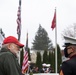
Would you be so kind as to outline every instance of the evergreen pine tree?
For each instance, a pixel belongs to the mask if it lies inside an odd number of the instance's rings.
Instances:
[[[52,54],[49,50],[49,54],[48,61],[51,66],[52,63]]]
[[[55,48],[54,48],[51,53],[51,59],[52,61],[51,62],[51,66],[54,73],[55,71]]]
[[[28,60],[31,61],[30,53],[30,49],[28,47],[28,58],[29,56]]]
[[[37,32],[35,36],[35,38],[32,43],[33,44],[32,49],[37,50],[47,50],[52,48],[52,43],[48,36],[48,35],[45,29],[43,28],[42,27],[40,23],[39,26],[39,27]]]
[[[57,65],[58,69],[58,73],[59,72],[61,63],[62,63],[62,59],[61,56],[62,58],[60,48],[58,44],[57,46],[57,63],[58,67]]]
[[[43,63],[47,63],[46,64],[48,63],[48,59],[47,50],[45,50],[43,56]]]
[[[41,55],[40,52],[37,52],[36,64],[36,66],[40,69],[42,65],[41,59]]]

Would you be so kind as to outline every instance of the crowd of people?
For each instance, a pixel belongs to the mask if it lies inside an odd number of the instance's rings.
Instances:
[[[42,68],[40,68],[36,66],[31,66],[30,64],[29,68],[29,72],[38,73],[53,73],[54,71],[50,65],[51,64],[46,65],[45,62],[43,65],[42,63]]]

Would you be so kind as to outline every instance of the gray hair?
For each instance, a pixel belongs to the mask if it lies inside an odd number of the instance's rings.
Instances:
[[[2,48],[7,48],[8,44],[4,44],[3,46],[2,44]]]

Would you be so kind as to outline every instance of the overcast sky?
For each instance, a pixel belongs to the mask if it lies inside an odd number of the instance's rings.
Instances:
[[[22,29],[21,27],[22,31],[21,29],[21,37],[20,41],[24,44],[26,44],[26,35],[28,30],[29,47],[31,48],[33,40],[35,37],[35,35],[38,29],[40,23],[41,25],[47,32],[49,37],[52,41],[55,46],[55,28],[52,32],[51,25],[51,24],[54,14],[55,8],[56,6],[57,22],[57,42],[60,46],[61,47],[62,47],[63,41],[61,34],[62,32],[67,26],[72,25],[75,23],[76,23],[76,0],[22,0],[21,11]],[[17,15],[19,0],[0,0],[0,28],[2,28],[3,32],[4,32],[6,37],[10,35],[12,35],[16,37],[17,37],[17,22],[16,24]]]

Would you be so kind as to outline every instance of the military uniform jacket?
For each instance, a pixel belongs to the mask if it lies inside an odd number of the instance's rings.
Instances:
[[[74,56],[68,60],[62,63],[61,69],[59,75],[76,75],[76,55]]]
[[[1,48],[0,57],[0,75],[22,75],[20,67],[17,60],[17,57],[12,53],[8,50],[3,48],[2,50]]]

